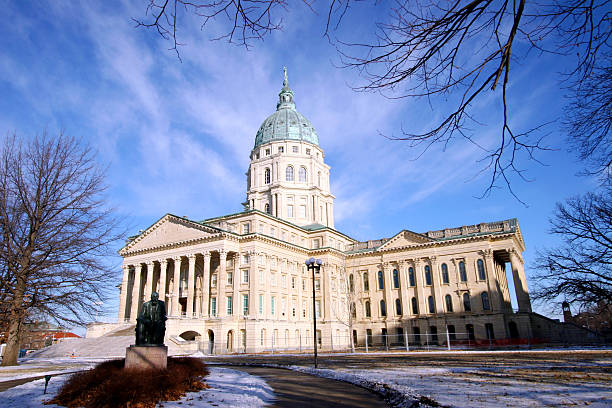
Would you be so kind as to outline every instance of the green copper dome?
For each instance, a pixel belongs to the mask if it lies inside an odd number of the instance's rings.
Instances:
[[[318,145],[318,136],[310,121],[297,111],[293,99],[294,95],[288,84],[287,73],[285,67],[284,74],[283,88],[279,94],[279,101],[277,105],[277,111],[264,120],[257,133],[254,148],[266,143],[273,141],[290,140],[305,141],[313,144]]]

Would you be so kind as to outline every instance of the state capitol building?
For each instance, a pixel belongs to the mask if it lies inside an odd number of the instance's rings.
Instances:
[[[531,308],[522,255],[525,247],[517,219],[453,227],[435,231],[416,232],[405,229],[390,238],[357,241],[334,228],[334,196],[330,190],[330,172],[314,126],[297,111],[286,73],[275,112],[266,118],[256,134],[247,175],[245,211],[198,221],[167,214],[138,235],[130,238],[120,252],[123,259],[123,277],[120,289],[119,324],[135,324],[139,309],[155,290],[165,302],[168,313],[166,340],[189,347],[197,342],[203,352],[218,353],[313,349],[313,313],[317,320],[317,339],[321,349],[347,349],[352,342],[357,346],[385,344],[445,344],[449,341],[503,341],[534,337]],[[322,265],[313,282],[304,260],[312,257],[321,260]],[[506,269],[512,281],[519,310],[513,310]]]

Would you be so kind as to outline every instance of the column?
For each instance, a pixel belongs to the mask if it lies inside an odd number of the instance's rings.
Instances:
[[[194,304],[195,282],[195,267],[196,257],[194,253],[188,256],[189,261],[188,278],[187,300],[186,315],[188,317],[193,317],[194,311]]]
[[[210,312],[210,305],[209,307],[210,299],[210,259],[211,257],[210,252],[206,251],[203,255],[204,260],[203,268],[202,291],[202,310],[201,317],[208,317]]]
[[[505,311],[503,299],[501,295],[501,289],[498,280],[498,275],[495,267],[493,253],[492,249],[484,249],[481,254],[484,258],[485,262],[485,270],[489,292],[491,308],[492,311]]]
[[[263,258],[264,254],[258,254],[252,250],[249,254],[249,259],[250,263],[249,268],[249,314],[252,316],[258,316],[259,314],[258,308],[259,294],[258,287],[259,289],[259,274],[258,265],[259,263],[256,258],[260,256]]]
[[[219,250],[220,262],[219,266],[219,270],[217,280],[217,294],[218,316],[223,317],[227,316],[226,293],[227,280],[226,273],[226,250]]]
[[[402,307],[402,316],[406,317],[410,316],[410,309],[411,305],[410,302],[410,298],[408,292],[409,281],[408,276],[408,270],[409,264],[405,261],[402,260],[398,262],[400,281],[400,296]]]
[[[390,262],[383,262],[382,266],[384,281],[384,291],[383,289],[386,311],[387,315],[387,319],[392,318],[395,314],[395,306],[391,288],[393,283],[392,274],[392,266]],[[378,305],[378,306],[380,310],[380,305]]]
[[[425,314],[428,312],[426,306],[426,301],[424,291],[424,279],[422,267],[422,260],[418,258],[414,260],[414,268],[415,272],[416,286],[415,290],[418,303],[419,311],[419,315]]]
[[[172,306],[171,311],[172,309],[172,316],[181,316],[179,301],[180,289],[180,277],[181,261],[181,257],[175,257],[174,260],[173,283]]]
[[[165,302],[166,302],[166,292],[167,274],[168,260],[164,259],[160,261],[160,276],[159,295],[159,299]]]
[[[513,248],[508,250],[510,257],[511,266],[512,270],[515,289],[518,305],[519,312],[530,312],[532,311],[525,273],[524,272],[524,267],[523,260],[515,249]]]
[[[440,314],[444,311],[443,307],[444,305],[442,296],[441,291],[441,286],[439,264],[436,256],[431,256],[430,259],[432,274],[432,281],[434,292],[434,296],[435,308],[436,314]]]
[[[124,321],[126,316],[126,311],[127,293],[129,278],[129,265],[123,265],[123,274],[121,286],[120,297],[120,303],[118,317],[118,322],[120,323]]]
[[[319,299],[321,303],[322,311],[322,316],[321,321],[324,322],[333,319],[333,315],[331,309],[332,296],[331,295],[331,277],[332,271],[337,270],[335,265],[331,265],[327,262],[323,262],[320,271],[320,294]],[[323,326],[317,328],[323,333]]]
[[[133,288],[132,291],[132,301],[130,315],[130,321],[135,323],[138,316],[140,304],[140,287],[142,268],[142,264],[138,263],[135,267]]]
[[[232,264],[233,268],[233,278],[232,287],[233,307],[233,311],[235,315],[239,316],[243,314],[242,304],[242,300],[239,292],[241,281],[241,272],[239,268],[240,257],[240,253],[235,253],[232,258],[233,260]]]

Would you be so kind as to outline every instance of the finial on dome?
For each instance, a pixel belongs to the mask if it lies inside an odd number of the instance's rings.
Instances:
[[[288,87],[288,83],[287,68],[285,67],[283,67],[284,75],[283,87]]]

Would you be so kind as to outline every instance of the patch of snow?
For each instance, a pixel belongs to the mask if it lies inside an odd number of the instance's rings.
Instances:
[[[217,367],[209,367],[210,375],[206,378],[206,382],[211,388],[198,392],[189,393],[179,401],[160,402],[159,407],[194,407],[198,408],[211,407],[260,407],[271,403],[274,398],[273,390],[262,378],[250,375],[241,371]],[[58,391],[68,376],[64,375],[51,378],[46,395],[43,394],[45,379],[33,381],[10,389],[0,393],[0,407],[7,408],[37,408],[42,406],[44,402],[50,400]],[[59,408],[59,406],[51,404],[48,408]]]

